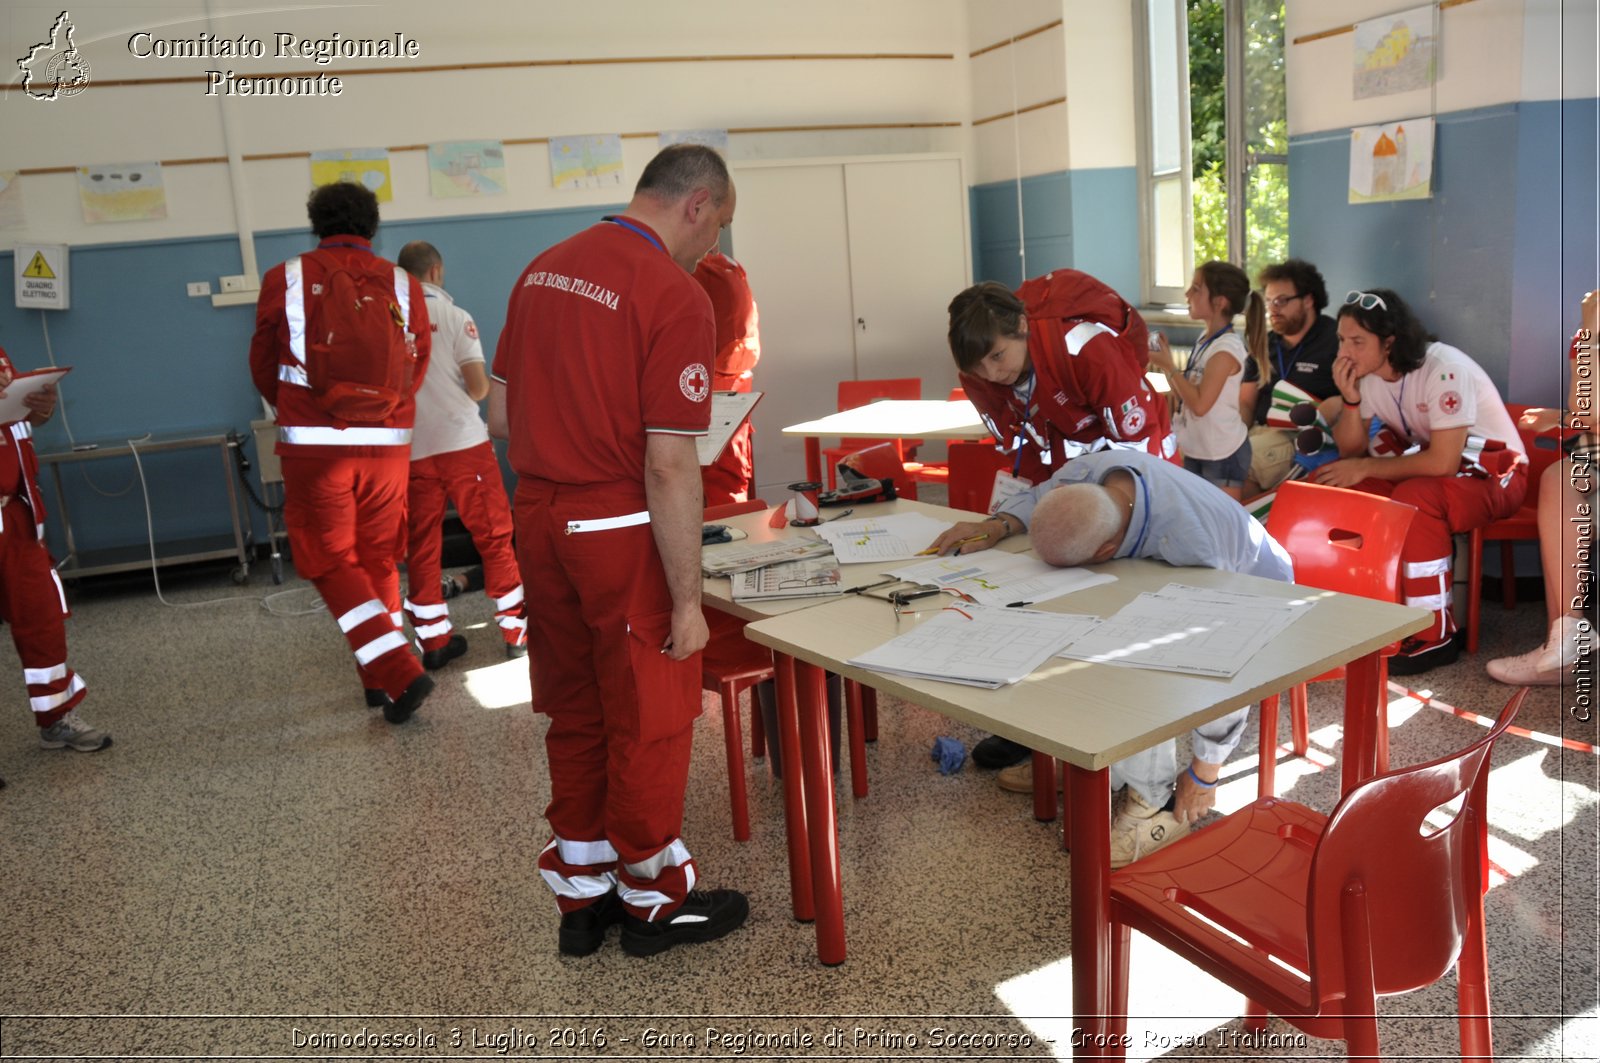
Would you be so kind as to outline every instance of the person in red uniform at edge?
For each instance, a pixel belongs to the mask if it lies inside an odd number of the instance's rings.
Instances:
[[[397,263],[422,283],[427,299],[433,346],[426,377],[416,396],[417,405],[411,450],[408,511],[407,590],[403,605],[423,651],[423,666],[433,671],[466,652],[466,637],[453,633],[442,585],[442,527],[447,503],[452,501],[482,560],[486,593],[493,603],[508,657],[524,657],[526,650],[523,589],[512,545],[512,518],[499,464],[477,404],[489,393],[489,379],[475,321],[441,287],[445,269],[439,251],[426,241],[414,241],[402,247]]]
[[[1075,453],[1112,446],[1132,447],[1176,462],[1176,448],[1167,403],[1146,381],[1148,329],[1138,312],[1098,279],[1076,270],[1059,270],[1023,283],[1014,294],[998,282],[983,282],[959,293],[949,306],[949,343],[965,391],[1006,451],[1015,451],[1013,474],[1031,486],[1041,483]]]
[[[736,890],[698,890],[698,869],[680,836],[693,723],[700,711],[700,653],[708,638],[701,606],[700,544],[703,502],[695,439],[708,431],[714,332],[711,303],[690,273],[734,215],[735,191],[721,156],[701,145],[668,146],[646,166],[627,209],[541,253],[515,282],[493,365],[489,413],[490,434],[509,438],[508,458],[519,479],[514,498],[517,554],[529,600],[529,658],[534,710],[549,716],[546,744],[552,799],[545,813],[554,834],[537,861],[560,910],[560,952],[583,956],[601,947],[607,927],[621,921],[623,950],[637,956],[720,937],[745,923],[749,904]]]
[[[404,550],[405,508],[415,401],[409,395],[383,423],[346,424],[325,411],[306,384],[306,326],[331,268],[341,265],[390,265],[395,273],[394,295],[415,353],[413,386],[421,386],[432,342],[421,282],[374,255],[370,245],[379,223],[377,199],[365,186],[340,181],[314,189],[306,205],[312,229],[320,241],[315,251],[271,268],[263,279],[250,355],[251,376],[258,391],[275,410],[285,498],[284,517],[296,570],[314,584],[352,649],[368,706],[381,709],[392,724],[406,721],[434,688],[403,635],[397,563]]]
[[[57,403],[57,390],[53,384],[24,398],[28,417],[0,427],[0,618],[10,627],[43,748],[94,752],[112,745],[111,736],[77,717],[75,710],[87,694],[84,680],[68,666],[65,618],[69,615],[65,595],[44,539],[44,510],[38,478],[38,462],[32,442],[33,427],[49,421]],[[17,374],[4,351],[0,349],[0,396]]]
[[[712,373],[712,390],[747,392],[753,391],[753,371],[761,356],[758,321],[758,310],[743,265],[713,249],[696,265],[694,276],[711,300],[715,324],[716,357]],[[701,470],[706,507],[747,501],[753,493],[753,428],[748,419],[735,432],[717,459]]]
[[[1337,317],[1339,352],[1332,369],[1341,404],[1331,429],[1341,457],[1314,472],[1315,482],[1385,495],[1418,508],[1401,553],[1401,585],[1405,603],[1434,613],[1433,625],[1404,641],[1387,667],[1392,675],[1414,675],[1456,661],[1461,647],[1451,609],[1453,534],[1473,530],[1516,512],[1527,491],[1527,460],[1515,425],[1487,373],[1465,353],[1432,337],[1396,292],[1379,288],[1349,293]],[[1384,426],[1374,438],[1367,431],[1374,415]]]

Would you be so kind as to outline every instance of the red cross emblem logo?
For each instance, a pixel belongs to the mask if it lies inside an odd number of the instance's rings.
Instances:
[[[1439,404],[1441,411],[1448,415],[1456,413],[1461,407],[1461,400],[1459,394],[1453,391],[1450,391],[1443,394],[1439,400]]]
[[[705,365],[696,363],[686,367],[680,375],[680,389],[687,399],[694,402],[704,401],[709,393],[709,375]]]

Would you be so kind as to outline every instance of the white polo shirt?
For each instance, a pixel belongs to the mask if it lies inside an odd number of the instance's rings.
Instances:
[[[435,284],[423,283],[432,334],[433,352],[423,384],[416,394],[417,413],[412,439],[411,457],[413,461],[444,453],[467,449],[488,441],[489,436],[478,405],[466,392],[462,366],[471,362],[485,362],[477,328],[470,314],[456,305],[449,294]]]

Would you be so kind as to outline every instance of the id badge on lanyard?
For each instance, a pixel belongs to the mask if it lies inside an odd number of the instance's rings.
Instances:
[[[996,471],[991,493],[986,512],[992,515],[996,513],[1004,502],[1021,493],[1029,491],[1034,485],[1028,480],[1003,470]]]

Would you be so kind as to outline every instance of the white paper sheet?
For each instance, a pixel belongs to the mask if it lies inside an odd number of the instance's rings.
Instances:
[[[734,601],[772,600],[840,595],[843,591],[841,569],[834,557],[823,557],[771,565],[732,576],[732,597]]]
[[[1156,592],[1144,593],[1110,617],[1092,633],[1071,643],[1059,656],[1099,663],[1137,667],[1224,678],[1234,677],[1271,639],[1313,607],[1310,601],[1272,598],[1199,588],[1173,583]]]
[[[65,368],[41,370],[17,374],[5,391],[5,396],[0,399],[0,424],[8,424],[26,418],[30,413],[23,400],[29,395],[40,391],[49,384],[58,383],[70,370],[70,366]]]
[[[711,417],[708,433],[696,440],[698,462],[703,468],[715,462],[741,424],[748,419],[757,403],[762,398],[763,392],[712,391],[711,396]]]
[[[1100,584],[1114,582],[1114,576],[1081,568],[1058,568],[1032,557],[989,550],[963,555],[950,555],[893,570],[890,574],[911,582],[951,588],[982,604],[1006,606],[1016,603],[1030,605]]]
[[[961,603],[957,603],[921,620],[911,630],[851,660],[851,664],[881,672],[994,688],[1020,681],[1070,641],[1081,637],[1101,623],[1097,617]]]
[[[817,534],[831,543],[840,563],[883,562],[905,560],[915,556],[952,525],[918,513],[904,513],[875,518],[827,521],[813,529]]]

